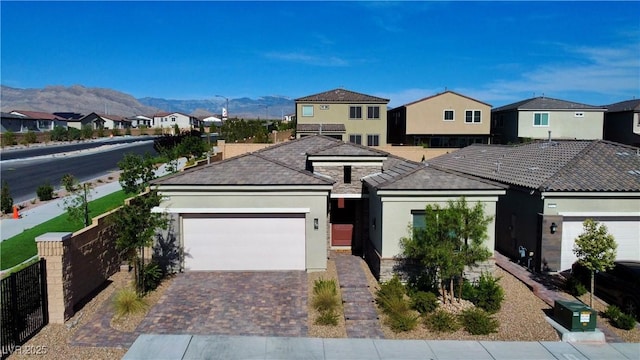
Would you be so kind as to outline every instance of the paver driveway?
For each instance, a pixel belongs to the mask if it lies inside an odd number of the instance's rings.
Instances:
[[[137,329],[140,333],[212,335],[216,334],[233,335],[289,336],[307,336],[307,274],[303,271],[274,271],[272,272],[191,272],[178,274],[163,296],[151,310]]]

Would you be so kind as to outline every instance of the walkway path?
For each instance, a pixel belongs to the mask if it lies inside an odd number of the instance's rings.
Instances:
[[[350,338],[371,338],[380,339],[384,337],[379,321],[373,297],[369,289],[366,275],[362,265],[363,260],[360,257],[333,252],[331,254],[335,261],[342,295],[347,336]]]

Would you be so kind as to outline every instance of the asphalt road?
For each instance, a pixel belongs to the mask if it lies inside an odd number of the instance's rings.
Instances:
[[[121,160],[125,153],[132,152],[141,155],[148,152],[155,156],[152,140],[139,144],[127,144],[115,146],[105,150],[95,151],[62,157],[46,156],[42,157],[7,161],[3,158],[0,164],[0,176],[3,182],[6,180],[15,203],[22,202],[36,197],[36,191],[37,187],[48,182],[56,189],[60,187],[60,180],[64,174],[70,173],[81,182],[98,177],[118,169],[117,163]]]
[[[27,149],[9,150],[4,150],[0,155],[1,160],[21,159],[21,158],[47,155],[65,152],[88,149],[94,148],[110,144],[132,143],[133,142],[148,140],[153,140],[156,136],[137,136],[135,137],[119,137],[111,139],[107,138],[101,139],[97,141],[89,141],[70,144],[54,145],[50,145],[38,147],[31,147]]]

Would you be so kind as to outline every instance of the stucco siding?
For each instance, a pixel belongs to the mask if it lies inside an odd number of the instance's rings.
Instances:
[[[407,105],[406,116],[406,134],[410,135],[431,134],[448,134],[455,135],[459,134],[488,135],[490,132],[490,126],[491,110],[490,106],[452,93],[444,93],[444,94],[419,102],[413,104]],[[465,123],[465,110],[481,110],[481,123]],[[444,110],[454,110],[454,121],[444,121]]]
[[[576,213],[580,212],[585,213],[633,213],[640,214],[640,193],[635,193],[632,197],[628,198],[612,197],[600,197],[588,198],[584,197],[576,198],[560,198],[549,196],[545,197],[544,202],[544,215],[555,215],[567,213],[567,212]]]
[[[525,138],[540,139],[544,139],[548,137],[548,131],[552,132],[551,137],[557,139],[563,138],[570,139],[580,139],[582,140],[603,139],[604,113],[601,111],[596,112],[594,111],[572,110],[564,111],[542,110],[535,111],[520,111],[518,117],[518,137]],[[549,113],[548,126],[534,126],[534,113]],[[581,113],[585,117],[576,117],[575,113]]]
[[[171,194],[161,194],[166,197],[160,205],[161,208],[226,208],[230,209],[239,208],[309,208],[310,212],[305,214],[306,256],[306,269],[312,271],[326,269],[327,251],[327,243],[326,245],[328,223],[327,216],[328,209],[327,200],[328,192],[302,192],[296,193],[274,192],[270,193],[258,192],[238,193],[234,194],[202,192],[198,194],[187,195]],[[318,219],[318,229],[314,229],[314,219]]]

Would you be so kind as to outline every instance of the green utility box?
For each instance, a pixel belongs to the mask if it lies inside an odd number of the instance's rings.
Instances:
[[[572,301],[556,300],[554,304],[554,319],[561,325],[572,332],[579,331],[595,331],[597,312],[579,301]]]

